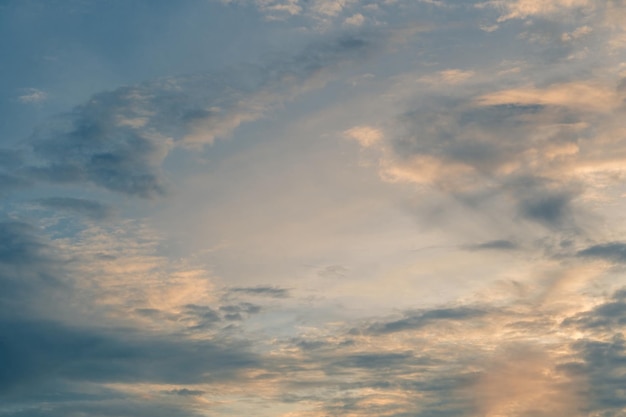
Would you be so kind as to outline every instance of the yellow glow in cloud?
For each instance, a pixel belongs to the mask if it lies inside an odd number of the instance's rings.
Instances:
[[[474,415],[484,417],[514,417],[532,414],[536,411],[540,411],[542,415],[575,417],[583,415],[583,399],[580,394],[584,385],[583,381],[572,381],[554,370],[554,359],[549,352],[526,346],[517,346],[498,352],[478,384],[472,388],[473,394],[477,400],[479,411]]]

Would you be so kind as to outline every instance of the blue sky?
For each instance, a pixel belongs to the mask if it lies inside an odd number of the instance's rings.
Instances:
[[[626,2],[622,0],[182,0],[178,1],[8,0],[0,2],[0,273],[0,416],[78,416],[429,417],[614,417],[625,415],[626,232],[625,201]]]

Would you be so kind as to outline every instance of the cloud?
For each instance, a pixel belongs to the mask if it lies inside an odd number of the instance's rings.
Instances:
[[[346,8],[351,5],[358,2],[358,0],[313,0],[312,9],[317,13],[321,15],[330,16],[335,16],[342,12]]]
[[[344,22],[346,25],[355,26],[360,26],[364,23],[365,19],[363,15],[359,13],[357,13],[345,19]]]
[[[258,314],[261,310],[261,306],[246,302],[236,304],[219,306],[219,310],[224,314],[224,320],[239,321],[243,320],[249,316],[253,314]]]
[[[542,17],[547,17],[560,14],[570,10],[586,8],[592,8],[595,4],[593,0],[491,0],[482,3],[478,3],[478,7],[490,7],[498,9],[502,14],[497,20],[501,22],[513,19],[524,19],[537,16]]]
[[[593,258],[606,260],[618,263],[622,263],[626,262],[626,244],[621,242],[610,242],[608,243],[600,244],[591,246],[578,252],[577,256],[585,258]]]
[[[18,171],[24,162],[24,152],[18,150],[6,149],[0,148],[0,193],[4,193],[29,186],[33,183],[29,179],[24,177],[23,173]]]
[[[44,207],[81,215],[94,220],[103,220],[111,217],[113,212],[110,207],[99,202],[80,198],[60,197],[51,197],[37,200],[37,203]]]
[[[114,388],[120,384],[140,385],[151,384],[159,386],[155,393],[163,391],[163,386],[225,384],[239,379],[245,373],[260,366],[260,357],[250,351],[247,342],[239,340],[234,342],[224,333],[215,330],[210,337],[195,338],[186,332],[171,332],[162,322],[159,328],[141,326],[137,319],[142,314],[117,316],[107,292],[107,286],[116,279],[115,272],[98,270],[98,264],[88,262],[80,245],[69,245],[68,238],[55,241],[46,238],[44,230],[22,222],[6,221],[0,224],[0,331],[3,335],[0,350],[4,365],[0,369],[0,396],[3,400],[0,413],[12,415],[64,415],[92,410],[95,415],[161,415],[194,416],[193,406],[163,400],[163,412],[153,409],[143,396]],[[224,306],[219,314],[207,307],[189,306],[173,319],[186,321],[193,314],[196,321],[219,321],[230,314],[244,316],[258,312],[258,307],[248,303]],[[95,294],[89,289],[90,276],[82,273],[80,266],[88,268],[98,275],[98,290]],[[199,397],[202,390],[187,388],[171,388],[178,396]],[[172,320],[167,310],[154,309],[143,313],[159,315],[158,320]],[[60,200],[63,207],[83,209],[82,200]],[[132,275],[137,286],[147,285],[136,268]],[[133,295],[126,293],[126,300],[114,300],[133,308]],[[102,249],[93,241],[88,243],[96,252]],[[117,258],[114,263],[123,268],[123,260]],[[65,256],[68,250],[72,252],[72,258]],[[99,234],[100,245],[105,237]]]
[[[563,321],[564,327],[575,326],[581,329],[591,329],[615,331],[620,328],[626,325],[626,304],[622,299],[602,304],[587,312],[580,313]]]
[[[36,228],[26,223],[15,221],[0,222],[0,316],[6,318],[31,314],[36,311],[59,300],[67,290],[66,283],[62,273],[64,261],[52,245],[45,239],[40,236]]]
[[[370,40],[358,37],[343,37],[335,40],[309,46],[300,53],[262,66],[241,67],[226,74],[201,74],[163,79],[96,94],[86,103],[36,129],[31,142],[38,163],[26,169],[34,179],[59,183],[91,183],[109,190],[145,198],[152,198],[166,193],[168,185],[161,168],[162,161],[175,146],[200,146],[213,143],[217,138],[227,138],[240,124],[257,120],[272,110],[302,93],[325,84],[325,71],[351,61],[363,58],[374,46]]]
[[[167,391],[166,392],[166,393],[175,395],[186,396],[196,396],[204,394],[206,392],[199,390],[192,390],[185,388],[181,388],[183,389],[178,389]]]
[[[521,215],[527,218],[551,227],[560,227],[564,225],[565,220],[571,217],[570,210],[570,203],[573,197],[571,194],[560,192],[544,194],[540,192],[532,196],[528,199],[521,199],[519,208]]]
[[[483,95],[477,99],[477,103],[484,106],[509,105],[519,105],[558,106],[582,111],[607,112],[619,107],[622,101],[621,94],[610,86],[592,82],[576,81],[574,82],[552,85],[546,88],[538,89],[531,86],[520,88],[500,91]]]
[[[419,81],[428,84],[435,86],[444,84],[451,85],[455,85],[460,84],[470,79],[475,76],[475,72],[473,71],[457,69],[448,69],[437,72],[436,74],[426,75],[419,78]]]
[[[145,132],[125,124],[121,125],[116,121],[119,110],[126,114],[126,100],[133,92],[125,88],[112,93],[102,93],[96,96],[87,104],[79,107],[71,114],[64,117],[65,122],[59,126],[39,128],[35,136],[33,146],[34,153],[42,161],[41,165],[30,168],[31,176],[38,180],[65,183],[88,182],[114,191],[146,198],[164,194],[166,186],[160,171],[160,165],[172,146],[171,140],[155,132]]]
[[[283,15],[292,16],[298,15],[302,12],[303,8],[299,0],[256,0],[257,7],[271,19],[276,19],[285,16]]]
[[[68,327],[58,323],[42,321],[21,321],[1,322],[0,326],[7,340],[2,347],[3,356],[11,366],[4,368],[0,377],[0,386],[5,391],[15,386],[43,379],[94,382],[160,382],[186,384],[215,381],[227,378],[234,378],[238,371],[256,365],[257,361],[254,356],[235,346],[221,346],[213,342],[182,340],[175,337],[159,336],[154,337],[134,332],[119,332]]]
[[[22,103],[29,104],[40,103],[47,100],[48,96],[46,92],[35,88],[28,88],[23,95],[18,96],[18,100]]]
[[[550,353],[532,345],[517,344],[503,348],[490,359],[485,370],[470,389],[476,399],[477,409],[474,415],[538,416],[583,416],[585,407],[584,396],[584,382],[579,380],[571,380],[559,370],[554,368],[554,359]]]
[[[255,287],[239,287],[231,288],[227,291],[234,294],[240,294],[257,296],[275,298],[287,298],[289,295],[289,290],[283,288],[267,286],[257,286]]]
[[[356,126],[343,132],[346,137],[350,139],[355,140],[363,147],[370,147],[380,142],[383,138],[383,134],[379,129],[369,126]]]
[[[477,71],[471,84],[456,87],[447,85],[440,80],[421,88],[413,76],[414,93],[401,93],[410,97],[398,104],[406,109],[393,120],[383,123],[385,134],[372,140],[359,131],[345,131],[345,135],[362,141],[363,145],[378,152],[378,164],[381,178],[387,182],[416,184],[421,191],[452,197],[456,203],[477,214],[489,212],[513,226],[521,219],[555,230],[583,234],[594,228],[585,204],[592,199],[613,199],[607,191],[622,176],[620,142],[615,123],[623,111],[623,95],[616,80],[600,82],[594,79],[547,83],[541,87],[527,86],[504,89],[500,84],[509,84],[505,79],[489,83]],[[405,89],[409,76],[403,78]]]
[[[407,313],[404,318],[397,320],[376,323],[372,324],[367,328],[366,332],[377,334],[384,334],[421,329],[426,326],[438,323],[450,321],[451,322],[469,320],[484,316],[489,313],[483,310],[469,307],[459,307],[457,308],[445,308],[421,311]]]
[[[469,250],[514,250],[519,248],[517,244],[509,240],[494,240],[476,244],[472,245],[468,245],[465,247]]]
[[[623,387],[626,383],[624,363],[626,359],[626,344],[621,334],[615,334],[611,339],[603,341],[584,339],[573,343],[573,347],[581,357],[582,361],[568,364],[572,372],[582,373],[589,379],[589,389],[586,396],[589,400],[589,408],[599,413],[611,416],[619,416],[626,404],[626,396],[623,391]]]
[[[30,181],[22,177],[17,176],[0,172],[0,194],[22,188],[26,188],[32,184]]]

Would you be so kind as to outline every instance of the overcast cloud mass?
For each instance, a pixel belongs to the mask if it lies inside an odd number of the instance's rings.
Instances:
[[[217,417],[626,417],[626,0],[5,0],[0,7],[0,417]]]

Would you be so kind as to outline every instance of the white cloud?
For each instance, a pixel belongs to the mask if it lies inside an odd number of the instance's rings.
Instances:
[[[41,90],[34,88],[29,88],[25,90],[25,94],[18,96],[18,100],[23,103],[30,104],[39,103],[44,101],[48,99],[48,94]]]
[[[320,15],[333,17],[338,15],[345,9],[353,4],[357,2],[357,0],[314,0],[312,7],[313,10]]]
[[[446,69],[448,70],[443,70],[431,75],[427,75],[419,78],[419,81],[429,84],[434,85],[446,84],[451,85],[459,84],[464,82],[471,78],[476,74],[472,71],[467,71],[459,69]]]
[[[502,13],[498,20],[500,22],[515,19],[524,19],[536,16],[545,16],[556,15],[565,12],[570,9],[593,8],[596,3],[592,0],[492,0],[477,4],[477,7],[492,7],[497,9]]]
[[[352,128],[345,131],[344,134],[347,138],[355,140],[363,147],[370,147],[378,143],[383,139],[383,135],[380,130],[370,126],[356,126]]]
[[[345,19],[344,23],[347,25],[354,26],[360,26],[364,23],[365,19],[363,15],[359,13],[357,13]]]

